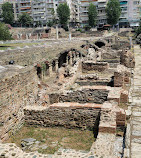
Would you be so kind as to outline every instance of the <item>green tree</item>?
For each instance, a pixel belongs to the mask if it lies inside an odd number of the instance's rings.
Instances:
[[[141,35],[141,21],[140,19],[140,23],[138,28],[136,30],[135,28],[136,38],[140,33]]]
[[[96,6],[94,4],[90,3],[88,10],[89,26],[94,27],[96,24],[97,17],[97,13]]]
[[[120,4],[118,0],[109,0],[107,4],[106,9],[107,20],[108,24],[114,25],[118,23],[117,22],[119,21],[120,14],[121,16],[121,11]]]
[[[59,4],[59,7],[58,5],[57,11],[59,19],[60,24],[64,26],[65,28],[67,26],[68,22],[68,21],[70,18],[70,10],[68,5],[66,4],[68,3],[62,3],[64,4]]]
[[[54,24],[53,19],[51,22],[50,19],[47,23],[47,26],[52,27]]]
[[[13,8],[11,3],[7,2],[3,4],[2,5],[2,14],[3,22],[7,23],[8,24],[12,24],[14,20]]]
[[[0,22],[0,40],[11,40],[12,39],[12,35],[10,33],[8,28],[5,24]]]
[[[29,14],[27,13],[21,13],[23,14],[19,15],[18,20],[22,25],[23,26],[31,26],[29,25],[33,24],[33,20]]]

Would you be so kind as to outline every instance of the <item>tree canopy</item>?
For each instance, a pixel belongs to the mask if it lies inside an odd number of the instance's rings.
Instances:
[[[64,4],[59,4],[58,9],[57,7],[57,12],[59,19],[59,23],[62,25],[66,26],[68,23],[69,18],[70,20],[70,10],[68,5],[66,4],[68,3],[62,3]]]
[[[33,20],[31,16],[27,13],[21,13],[23,14],[19,15],[18,21],[23,25],[21,26],[28,26],[32,24],[33,24]]]
[[[107,4],[106,9],[107,20],[108,24],[114,25],[117,24],[118,21],[121,14],[121,11],[120,4],[118,0],[109,0]]]
[[[135,30],[136,36],[137,37],[140,33],[141,35],[141,19],[140,22],[139,27]]]
[[[90,3],[88,10],[89,26],[94,27],[96,24],[97,17],[97,13],[96,6],[94,4]]]
[[[3,23],[0,22],[0,40],[11,40],[12,38],[12,37],[7,26]]]
[[[3,4],[2,5],[2,14],[3,22],[8,24],[12,24],[14,20],[13,8],[11,3],[7,2]]]

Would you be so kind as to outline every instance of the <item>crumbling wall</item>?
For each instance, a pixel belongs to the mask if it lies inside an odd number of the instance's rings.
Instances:
[[[130,80],[131,74],[129,70],[128,71],[128,67],[127,69],[126,67],[122,65],[118,65],[117,67],[117,71],[114,72],[114,87],[123,87],[124,89],[125,84],[130,84]]]
[[[41,126],[48,127],[59,126],[63,126],[67,128],[75,128],[90,129],[92,130],[96,123],[97,124],[98,124],[97,121],[100,121],[96,118],[99,117],[100,109],[98,106],[94,107],[93,108],[93,104],[91,105],[84,104],[86,105],[84,106],[77,103],[60,103],[58,104],[54,104],[47,108],[42,107],[38,108],[26,107],[24,110],[25,117],[25,121],[27,125]]]
[[[100,71],[100,72],[108,69],[109,68],[109,64],[106,62],[95,62],[97,63],[90,61],[84,61],[86,62],[82,62],[82,72],[91,71]]]
[[[135,63],[134,54],[130,51],[132,50],[124,50],[121,52],[120,59],[120,63],[125,66],[129,68],[134,68],[135,67]]]
[[[38,87],[37,81],[38,81],[35,69],[33,67],[29,67],[29,68],[24,70],[16,75],[14,75],[8,78],[6,78],[0,81],[0,97],[1,95],[0,102],[0,139],[3,141],[9,137],[9,135],[10,135],[20,128],[24,120],[23,119],[24,114],[23,111],[23,107],[27,105],[33,105],[37,99],[37,95]]]
[[[59,102],[70,102],[87,103],[94,103],[101,104],[107,100],[108,92],[109,92],[108,90],[100,89],[80,89],[82,90],[69,91],[62,93],[55,93],[49,94],[50,102],[51,104]]]

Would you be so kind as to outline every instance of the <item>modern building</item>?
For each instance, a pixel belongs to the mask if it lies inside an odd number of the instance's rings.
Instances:
[[[122,27],[129,27],[129,20],[128,22],[129,18],[128,16],[129,12],[129,0],[119,0],[120,5],[121,9],[121,15],[119,21],[119,26]]]
[[[98,14],[97,21],[98,24],[103,23],[103,24],[107,24],[107,20],[106,13],[105,9],[108,2],[108,0],[4,0],[0,1],[0,16],[2,14],[1,6],[3,3],[8,2],[12,3],[13,7],[14,16],[15,22],[18,18],[18,15],[24,13],[28,13],[33,17],[34,23],[35,24],[39,23],[45,26],[47,22],[51,21],[55,18],[57,18],[57,8],[59,4],[63,3],[67,3],[70,9],[70,23],[72,26],[78,24],[76,23],[80,23],[82,27],[83,26],[88,25],[88,8],[91,2],[92,3],[97,7]],[[137,26],[139,25],[139,21],[141,18],[141,0],[119,0],[120,5],[121,9],[121,15],[119,21],[120,28],[121,27],[126,27],[130,26],[132,27]],[[0,18],[2,21],[1,16]]]
[[[53,18],[56,18],[57,16],[57,8],[59,4],[63,3],[67,3],[70,9],[70,22],[73,23],[79,21],[78,15],[79,17],[78,11],[79,7],[78,9],[78,0],[32,0],[31,6],[32,10],[32,16],[34,20],[35,23],[39,23],[38,22],[44,25],[46,25],[46,23],[53,20]]]
[[[80,4],[79,8],[80,6],[79,11],[79,21],[82,27],[83,26],[88,25],[88,8],[90,4],[91,3],[97,6],[98,2],[98,0],[80,0],[79,4]]]
[[[18,0],[19,14],[26,13],[30,14],[31,15],[32,14],[31,5],[32,0]]]
[[[46,13],[47,15],[46,10],[46,0],[32,0],[32,6],[31,4],[32,12],[32,16],[34,20],[34,23],[37,24],[39,22],[42,24],[46,23],[47,20]]]
[[[106,7],[108,0],[98,0],[98,4],[97,8],[98,14],[98,22],[97,20],[98,24],[103,23],[103,24],[107,24],[106,10]]]
[[[128,18],[130,26],[133,27],[139,26],[139,24],[141,17],[141,0],[129,0],[128,6],[129,10],[128,13]]]

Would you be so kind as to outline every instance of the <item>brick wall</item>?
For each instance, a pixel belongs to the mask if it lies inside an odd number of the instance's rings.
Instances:
[[[100,104],[104,103],[107,99],[108,93],[110,91],[103,89],[94,89],[90,88],[88,89],[83,89],[72,91],[64,91],[64,93],[55,93],[49,94],[50,101],[50,105],[51,104],[59,102],[70,102],[87,103],[95,103]]]
[[[0,81],[0,97],[1,95],[0,102],[0,139],[2,139],[2,141],[8,138],[10,134],[14,133],[14,132],[20,128],[23,122],[23,115],[24,115],[23,111],[23,107],[27,105],[33,105],[35,102],[37,98],[37,90],[38,92],[37,81],[38,81],[36,73],[33,67],[29,67],[28,69],[20,70],[23,71],[19,73],[8,78],[4,79]]]
[[[82,62],[82,72],[93,71],[100,71],[100,72],[108,69],[109,68],[109,64],[106,62],[97,62],[97,63],[90,61],[85,61],[87,62]]]
[[[27,125],[41,126],[47,127],[51,126],[63,126],[67,128],[72,128],[93,129],[96,123],[96,125],[98,124],[97,121],[100,121],[96,118],[99,116],[100,111],[100,107],[99,105],[89,104],[82,105],[77,103],[56,103],[52,105],[51,104],[48,108],[40,107],[35,108],[30,107],[26,107],[24,110],[25,118],[25,123],[26,121]]]

